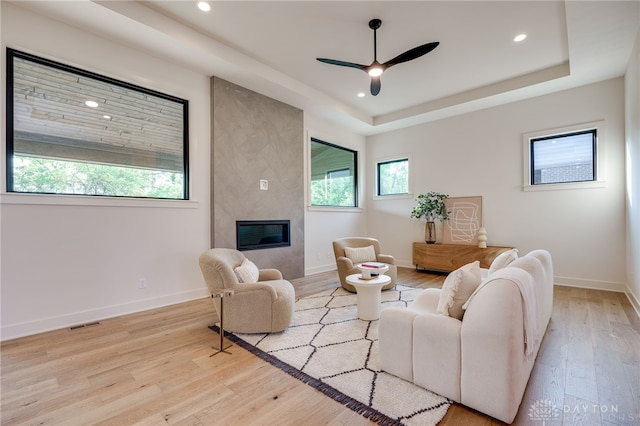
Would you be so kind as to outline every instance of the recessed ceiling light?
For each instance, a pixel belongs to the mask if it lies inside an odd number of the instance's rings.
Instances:
[[[201,1],[197,4],[199,9],[205,12],[207,12],[211,10],[211,6],[207,2],[203,1]]]
[[[98,107],[99,105],[98,103],[94,101],[88,100],[89,101],[85,101],[85,105],[89,107],[94,108]]]
[[[110,120],[111,118],[111,116],[107,115],[103,115],[103,118],[107,120]]]
[[[356,95],[361,98],[364,97],[365,97],[365,93],[361,92],[360,92]]]
[[[514,39],[515,42],[520,42],[526,39],[527,35],[525,34],[518,34]]]

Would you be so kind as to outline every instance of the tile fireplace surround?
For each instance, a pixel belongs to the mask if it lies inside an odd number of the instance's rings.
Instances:
[[[290,246],[247,251],[246,255],[259,266],[279,269],[287,280],[304,276],[304,151],[303,111],[299,109],[259,94],[216,77],[211,77],[212,114],[211,177],[211,247],[236,248],[236,221],[289,219]]]

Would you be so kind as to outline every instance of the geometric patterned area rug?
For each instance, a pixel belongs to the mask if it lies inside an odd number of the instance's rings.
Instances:
[[[448,399],[378,369],[378,321],[365,321],[357,318],[357,296],[340,287],[297,300],[292,323],[289,328],[280,333],[252,334],[224,333],[231,341],[318,390],[379,425],[435,425],[442,419],[452,402]],[[382,309],[388,306],[405,306],[422,290],[398,285],[393,289],[382,292]],[[218,333],[218,327],[211,327]]]

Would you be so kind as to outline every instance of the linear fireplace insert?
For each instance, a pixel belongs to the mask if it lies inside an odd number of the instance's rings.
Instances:
[[[290,220],[256,220],[252,221],[236,221],[236,243],[237,249],[241,251],[250,250],[290,246]]]

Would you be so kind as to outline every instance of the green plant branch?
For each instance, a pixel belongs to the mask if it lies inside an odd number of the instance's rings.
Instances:
[[[449,219],[449,212],[446,208],[445,201],[449,196],[448,195],[431,191],[426,194],[419,194],[416,198],[417,204],[413,209],[410,217],[419,219],[423,218],[428,221],[432,221],[439,219],[443,221]]]

